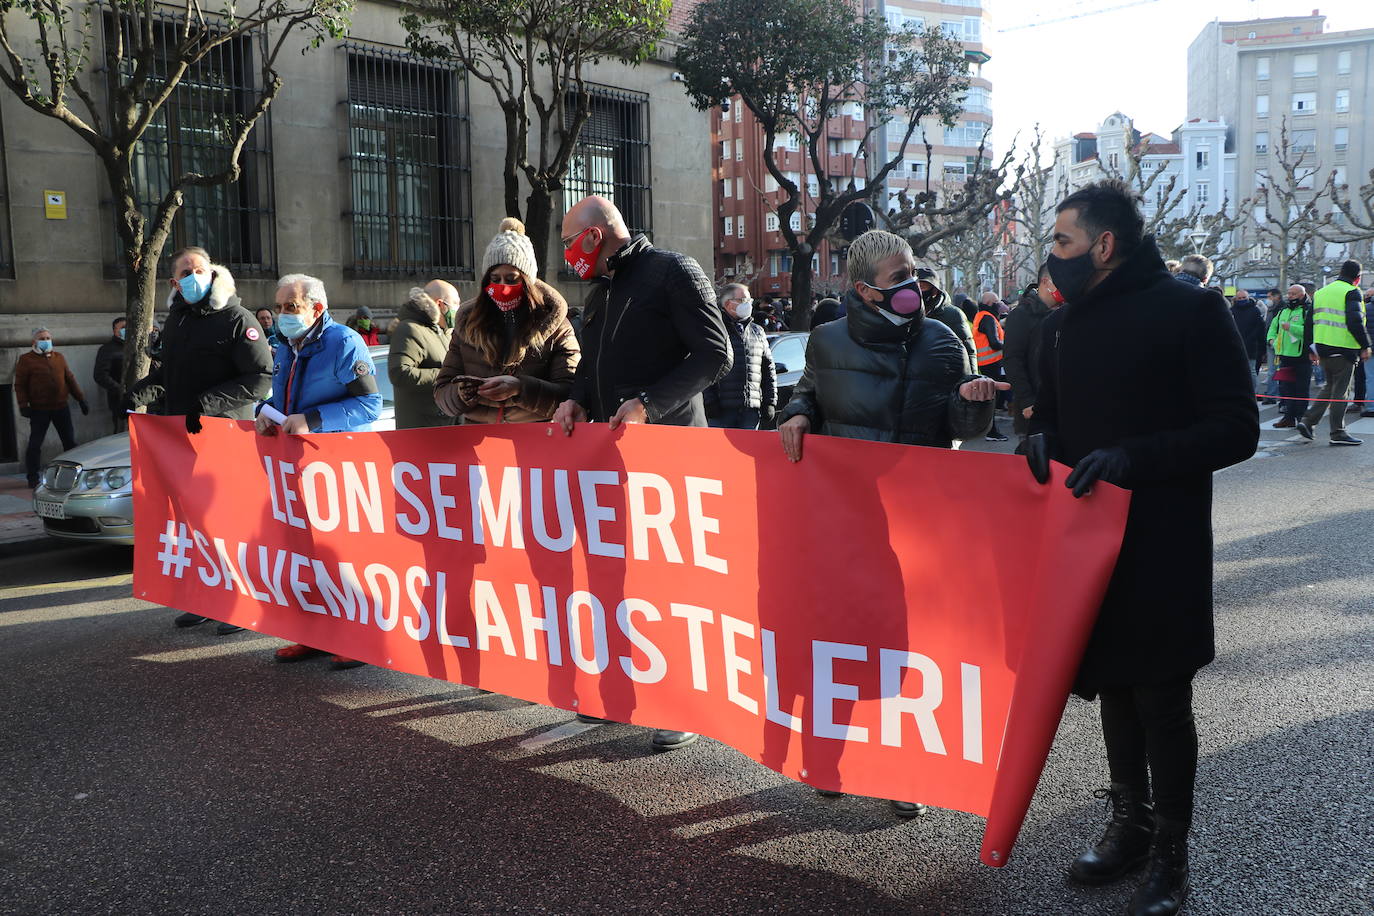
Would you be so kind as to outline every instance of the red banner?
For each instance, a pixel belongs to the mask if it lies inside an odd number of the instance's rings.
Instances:
[[[1049,487],[1035,484],[1021,458],[808,436],[800,464],[786,462],[776,434],[631,425],[616,432],[585,424],[569,439],[549,425],[484,425],[391,432],[259,437],[248,423],[206,419],[201,435],[187,436],[180,418],[137,416],[132,421],[136,533],[134,590],[137,596],[378,665],[620,721],[708,734],[789,777],[822,788],[959,809],[988,818],[981,860],[1003,866],[1027,810],[1120,545],[1130,495],[1102,484],[1085,500],[1072,499],[1059,466]]]

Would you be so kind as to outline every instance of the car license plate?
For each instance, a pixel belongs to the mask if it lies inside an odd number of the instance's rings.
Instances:
[[[63,504],[57,502],[35,501],[35,510],[40,517],[60,520],[66,518],[64,511]]]

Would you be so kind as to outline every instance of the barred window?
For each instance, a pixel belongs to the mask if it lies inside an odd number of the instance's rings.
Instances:
[[[8,192],[7,169],[5,159],[3,126],[0,124],[0,277],[13,278],[12,238],[10,220],[10,208]],[[4,446],[0,446],[1,453]]]
[[[599,194],[610,198],[621,212],[631,233],[643,233],[652,238],[649,124],[648,94],[597,86],[589,88],[591,95],[590,115],[583,127],[564,182],[564,212],[584,196]],[[570,118],[576,103],[573,94],[565,100]]]
[[[373,274],[426,272],[454,278],[473,276],[473,227],[470,182],[469,119],[466,82],[459,68],[418,61],[408,53],[348,43],[348,155],[352,264],[356,272]]]
[[[188,68],[134,149],[132,164],[134,182],[145,217],[150,221],[175,178],[187,173],[213,174],[227,169],[234,135],[259,99],[258,68],[266,37],[243,36],[219,46],[200,62]],[[269,114],[264,113],[257,121],[240,154],[241,175],[236,182],[184,188],[184,202],[173,222],[171,235],[162,253],[164,264],[174,250],[191,245],[206,248],[215,260],[240,275],[269,275],[275,272],[274,210]],[[181,16],[165,15],[154,21],[157,48],[173,48],[179,40]],[[154,61],[153,85],[165,80],[172,65],[171,54],[160,51]],[[117,20],[125,30],[136,27],[128,19],[104,18],[107,46],[113,46],[113,33]],[[110,75],[112,85],[132,75],[133,59],[121,59],[119,73]],[[137,41],[128,36],[125,47]]]

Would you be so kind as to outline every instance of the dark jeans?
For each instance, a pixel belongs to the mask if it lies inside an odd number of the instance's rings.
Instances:
[[[77,445],[74,433],[73,424],[69,408],[65,406],[58,410],[48,410],[30,409],[30,436],[25,455],[26,473],[30,481],[38,477],[40,453],[50,425],[55,427],[65,450],[73,449]]]
[[[1356,362],[1341,356],[1320,357],[1320,364],[1326,375],[1326,382],[1317,395],[1318,400],[1307,410],[1302,419],[1309,426],[1314,426],[1319,423],[1325,411],[1330,407],[1330,431],[1335,432],[1344,430],[1346,409],[1351,395],[1351,385]]]
[[[761,416],[759,408],[742,407],[734,409],[722,410],[713,418],[707,420],[710,427],[758,430]]]
[[[1191,706],[1192,681],[1191,677],[1157,684],[1102,690],[1100,695],[1102,723],[1111,779],[1115,783],[1122,783],[1148,797],[1152,789],[1155,808],[1159,818],[1186,825],[1191,823],[1198,756],[1198,740]]]
[[[994,363],[978,367],[977,372],[981,375],[999,381],[1005,381],[1005,374],[1002,361],[1000,360]],[[1009,392],[998,391],[995,399],[997,408],[1006,406]],[[988,432],[1000,432],[996,422],[996,414]]]
[[[1364,402],[1367,397],[1368,362],[1362,360],[1356,363],[1353,376],[1353,400],[1357,402]],[[1361,403],[1357,405],[1357,409],[1362,411],[1368,408],[1367,404]]]
[[[1310,406],[1309,402],[1312,367],[1308,356],[1279,356],[1279,364],[1281,369],[1291,369],[1296,378],[1293,382],[1278,382],[1278,393],[1280,397],[1297,399],[1280,401],[1280,412],[1286,417],[1300,419]]]
[[[128,421],[127,415],[122,409],[122,394],[106,390],[106,399],[111,415],[114,433],[121,433],[127,429]]]

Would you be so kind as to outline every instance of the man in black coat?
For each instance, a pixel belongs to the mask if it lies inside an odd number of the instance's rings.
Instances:
[[[112,321],[112,337],[102,344],[97,351],[93,372],[94,381],[105,392],[107,405],[111,413],[114,433],[123,432],[127,427],[127,415],[122,408],[123,398],[123,355],[125,343],[125,331],[127,324],[125,317],[119,316]]]
[[[1248,291],[1242,289],[1237,291],[1231,307],[1231,313],[1241,337],[1257,383],[1258,368],[1266,354],[1267,345],[1266,334],[1268,326],[1263,311],[1256,302],[1249,297]]]
[[[727,284],[718,296],[732,347],[732,366],[728,373],[702,393],[709,426],[721,428],[758,430],[771,428],[777,406],[776,371],[765,331],[753,320],[752,301],[748,288],[742,284]]]
[[[707,426],[701,392],[724,376],[732,367],[732,347],[712,285],[694,258],[653,247],[643,235],[631,237],[619,209],[606,197],[590,196],[574,204],[562,221],[563,258],[581,279],[597,279],[600,285],[586,301],[581,339],[582,353],[569,397],[551,417],[570,436],[577,422],[607,422],[611,430],[623,423],[647,423],[684,426]],[[667,751],[697,741],[698,734],[658,728],[652,738],[654,748]]]
[[[642,235],[631,238],[619,211],[605,197],[593,196],[578,202],[564,218],[562,228],[565,259],[582,278],[601,281],[585,303],[582,354],[569,398],[553,417],[570,433],[575,422],[608,422],[612,430],[622,423],[649,423],[685,426],[707,426],[701,393],[731,369],[732,350],[712,285],[695,260],[682,254],[656,248]]]
[[[1016,308],[1012,309],[1005,322],[1004,370],[1011,385],[1013,427],[1020,439],[1016,449],[1016,454],[1024,454],[1029,425],[1040,384],[1040,355],[1042,348],[1041,327],[1046,317],[1061,304],[1046,265],[1042,266],[1038,280],[1024,291]]]
[[[1100,480],[1130,489],[1133,494],[1119,558],[1082,662],[1075,690],[1085,696],[1100,695],[1114,811],[1101,842],[1074,861],[1069,873],[1081,883],[1100,884],[1117,880],[1149,860],[1150,869],[1131,902],[1131,913],[1156,915],[1178,912],[1188,889],[1187,836],[1192,817],[1198,743],[1191,703],[1193,676],[1215,656],[1212,610],[1212,473],[1252,456],[1258,441],[1258,414],[1245,350],[1223,297],[1216,291],[1179,282],[1168,273],[1152,238],[1144,237],[1138,196],[1120,180],[1105,180],[1076,191],[1058,205],[1048,272],[1068,304],[1044,320],[1040,387],[1032,416],[1028,458],[1038,481],[1048,480],[1048,456],[1074,467],[1066,482],[1081,498]]]

